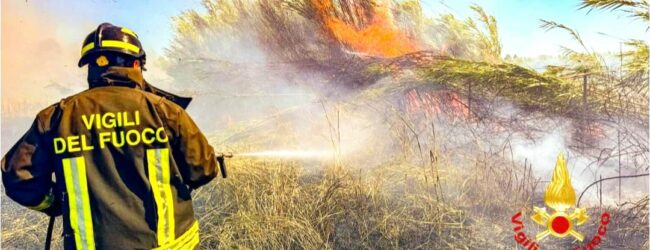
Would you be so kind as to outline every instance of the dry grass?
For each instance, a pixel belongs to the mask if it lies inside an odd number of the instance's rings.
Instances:
[[[396,162],[390,162],[371,170],[355,170],[342,167],[323,165],[323,170],[307,171],[296,161],[268,161],[241,159],[234,159],[230,163],[230,178],[218,179],[195,192],[195,209],[201,225],[201,249],[360,249],[468,249],[489,244],[496,246],[502,243],[493,243],[474,234],[485,233],[475,230],[484,226],[479,214],[502,214],[507,218],[508,214],[499,212],[508,195],[502,195],[495,199],[493,189],[506,186],[490,186],[475,178],[499,178],[486,176],[491,170],[478,165],[482,170],[467,179],[456,167],[434,161],[428,166],[417,166]],[[3,212],[3,246],[8,249],[29,249],[40,248],[44,238],[47,219],[44,215],[34,217],[35,213],[12,209],[13,213]],[[59,227],[54,237],[56,247],[61,244]],[[481,196],[491,194],[489,199]],[[466,202],[472,200],[477,203]]]
[[[472,159],[467,156],[443,157],[431,150],[426,164],[405,161],[399,158],[372,169],[355,169],[322,162],[317,170],[308,170],[300,161],[278,160],[256,160],[236,158],[229,162],[230,178],[217,179],[194,193],[196,214],[201,226],[201,249],[461,249],[474,249],[478,248],[501,249],[513,246],[510,217],[519,210],[541,203],[541,194],[534,192],[539,184],[528,168],[516,165],[501,155],[483,155]],[[5,249],[36,249],[42,247],[47,221],[45,216],[10,207],[14,205],[4,198],[2,242]],[[616,246],[622,242],[631,242],[638,245],[626,245],[633,248],[647,246],[647,198],[636,203],[626,204],[619,209],[612,209],[617,226],[608,232],[607,246]],[[60,224],[55,233],[55,246],[61,246]],[[594,231],[593,226],[584,231]],[[646,234],[637,229],[644,228]],[[591,211],[594,216],[599,211]]]
[[[296,162],[235,160],[229,165],[233,177],[225,180],[218,180],[196,193],[200,204],[205,202],[201,209],[204,235],[203,247],[266,249],[381,248],[468,248],[463,242],[451,240],[443,235],[455,235],[460,239],[462,235],[468,232],[464,225],[466,217],[463,212],[445,204],[435,191],[434,176],[426,170],[412,169],[404,171],[409,166],[388,166],[363,174],[355,174],[349,169],[328,165],[324,170],[306,174]]]

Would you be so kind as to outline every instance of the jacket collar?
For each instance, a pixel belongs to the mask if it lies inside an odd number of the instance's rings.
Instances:
[[[107,86],[118,86],[129,87],[133,88],[146,89],[145,82],[142,73],[139,69],[128,67],[122,67],[112,66],[107,69],[96,78],[89,77],[88,81],[90,89],[91,88]]]
[[[192,100],[192,98],[180,96],[160,89],[146,82],[144,79],[141,71],[137,69],[128,67],[120,67],[115,66],[107,68],[104,72],[89,73],[88,82],[90,88],[109,86],[121,86],[140,89],[154,94],[167,99],[175,103],[185,109]]]

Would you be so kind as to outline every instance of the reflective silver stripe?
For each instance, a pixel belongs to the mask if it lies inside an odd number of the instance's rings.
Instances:
[[[82,157],[71,158],[63,159],[63,163],[66,187],[70,211],[70,224],[74,232],[77,249],[91,250],[95,249],[93,226],[92,221],[88,191],[85,164],[85,159]]]

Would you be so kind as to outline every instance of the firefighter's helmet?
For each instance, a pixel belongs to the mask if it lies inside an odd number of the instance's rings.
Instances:
[[[144,66],[146,59],[146,55],[143,49],[136,33],[127,28],[115,26],[109,23],[102,23],[92,32],[87,36],[83,43],[81,50],[81,57],[77,66],[81,67],[92,61],[98,52],[115,52],[133,57],[141,61],[142,66]]]

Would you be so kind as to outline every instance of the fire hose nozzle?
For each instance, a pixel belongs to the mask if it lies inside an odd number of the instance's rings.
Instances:
[[[231,158],[235,155],[231,152],[222,152],[220,153],[216,153],[216,157],[229,158]]]
[[[227,178],[227,174],[225,162],[225,158],[231,158],[233,157],[233,153],[231,152],[228,152],[224,153],[216,153],[216,159],[219,165],[220,171],[223,178]]]

